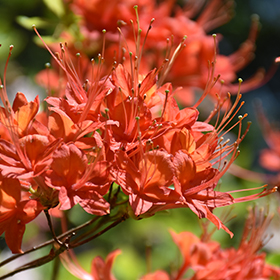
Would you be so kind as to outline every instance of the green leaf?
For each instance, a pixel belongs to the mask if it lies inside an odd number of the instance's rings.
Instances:
[[[48,26],[49,24],[49,22],[39,17],[34,17],[18,16],[16,19],[17,23],[18,23],[23,27],[27,29],[32,29],[32,25],[34,25],[38,28],[43,28]]]
[[[43,0],[43,1],[48,8],[59,17],[62,17],[65,13],[65,9],[63,3],[63,1],[61,0]]]
[[[45,43],[49,45],[50,44],[55,43],[59,43],[64,39],[60,38],[55,38],[52,36],[41,36]],[[43,44],[40,38],[38,37],[34,37],[34,39],[33,39],[36,44],[40,46],[43,46]]]
[[[279,266],[280,260],[280,254],[278,253],[271,253],[273,254],[269,254],[266,259],[267,263],[270,263],[268,264]]]

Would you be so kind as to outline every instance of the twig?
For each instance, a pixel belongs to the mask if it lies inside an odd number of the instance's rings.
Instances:
[[[74,248],[82,245],[100,236],[109,230],[114,227],[128,218],[127,214],[124,214],[123,216],[102,230],[94,235],[82,241],[77,243],[75,239],[71,244],[70,238],[75,231],[75,229],[71,230],[64,234],[57,237],[58,240],[68,236],[67,241],[66,241],[68,246],[61,246],[56,250],[53,248],[51,249],[49,254],[28,263],[0,277],[0,280],[10,277],[17,273],[33,268],[38,267],[47,263],[51,261],[66,250],[70,248]],[[57,241],[53,239],[42,244],[35,248],[29,250],[22,254],[17,255],[9,259],[9,261],[7,262],[8,259],[1,263],[2,265],[7,263],[15,259],[15,257],[19,257],[23,255],[53,243]],[[94,219],[76,228],[79,230],[92,223]]]
[[[82,245],[96,238],[106,232],[120,223],[124,221],[128,218],[127,214],[126,214],[121,217],[121,218],[117,220],[107,227],[102,230],[96,234],[80,242],[75,244],[76,239],[72,244],[71,245],[70,243],[69,248],[74,248]]]
[[[43,257],[39,258],[24,265],[0,277],[0,280],[10,277],[17,273],[33,268],[38,267],[51,261],[60,254],[64,252],[66,249],[66,247],[62,246],[58,248],[60,249],[54,250],[53,248],[51,249],[49,254]]]
[[[28,250],[21,254],[14,255],[9,258],[8,258],[0,263],[0,267],[1,267],[18,258],[25,255],[40,249],[49,245],[55,242],[54,238],[50,240],[45,242]],[[58,236],[57,237],[58,241],[59,240],[66,237],[70,237],[77,232],[86,227],[90,225],[100,218],[99,215],[91,220],[85,223]]]
[[[57,238],[56,234],[55,234],[51,219],[50,215],[47,208],[46,210],[45,208],[44,212],[46,216],[50,230],[52,234],[54,241],[58,243],[58,245],[62,246],[66,246],[64,247],[68,248],[68,244],[66,244],[66,243],[59,240]]]

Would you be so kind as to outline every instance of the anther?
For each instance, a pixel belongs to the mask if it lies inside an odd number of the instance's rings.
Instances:
[[[122,26],[123,26],[127,25],[125,21],[121,20],[118,20],[117,23],[117,25],[121,27]]]
[[[146,143],[147,144],[149,145],[153,143],[154,142],[150,139],[148,139]]]

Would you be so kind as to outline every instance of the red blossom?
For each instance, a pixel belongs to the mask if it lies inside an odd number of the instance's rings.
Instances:
[[[267,214],[262,210],[251,210],[244,229],[241,243],[237,249],[233,248],[222,249],[218,241],[211,241],[211,235],[206,230],[200,239],[191,232],[185,232],[177,233],[171,231],[172,238],[178,247],[183,258],[182,264],[178,265],[178,269],[172,273],[172,277],[163,271],[158,271],[148,274],[141,278],[147,280],[159,280],[161,275],[165,279],[172,279],[176,280],[183,279],[189,280],[210,279],[235,279],[239,280],[244,279],[280,279],[280,269],[267,264],[265,260],[265,252],[259,252],[263,244],[264,233],[271,220],[272,216]],[[194,276],[185,277],[184,275],[191,270]]]
[[[5,239],[8,246],[13,253],[22,253],[21,246],[23,235],[25,231],[25,225],[30,222],[37,217],[44,208],[37,200],[31,199],[21,199],[21,185],[17,179],[7,178],[3,178],[1,175],[0,198],[0,235],[5,232]]]
[[[243,103],[239,103],[242,94],[238,93],[236,100],[231,106],[230,102],[223,116],[220,111],[228,99],[217,98],[215,108],[205,122],[197,122],[199,113],[197,108],[216,84],[215,69],[216,56],[214,50],[212,55],[214,59],[213,66],[207,70],[209,74],[204,93],[193,107],[180,110],[175,100],[171,84],[163,84],[164,79],[184,45],[182,41],[166,63],[162,65],[161,71],[154,69],[146,74],[141,74],[140,63],[142,56],[140,31],[136,36],[135,47],[135,54],[130,54],[128,69],[125,63],[117,65],[107,77],[101,78],[101,72],[92,78],[100,79],[82,81],[81,77],[69,61],[66,46],[61,45],[61,59],[51,53],[64,72],[67,79],[67,85],[64,98],[47,98],[52,113],[49,127],[54,137],[61,137],[70,144],[61,146],[54,154],[51,170],[46,172],[47,185],[59,191],[59,197],[62,209],[68,209],[78,203],[85,205],[89,198],[86,191],[104,196],[108,190],[109,182],[104,182],[93,187],[86,165],[86,153],[89,158],[90,143],[95,144],[99,141],[102,152],[95,154],[96,158],[91,161],[91,166],[98,166],[102,157],[104,165],[111,168],[112,180],[119,184],[125,194],[129,196],[129,203],[135,216],[152,215],[163,209],[188,207],[201,218],[206,217],[218,227],[230,232],[212,212],[215,208],[246,200],[251,200],[267,194],[272,191],[264,191],[259,194],[234,200],[228,192],[224,193],[215,190],[217,183],[228,169],[238,154],[237,149],[244,136],[241,132],[241,124],[246,115],[240,117],[234,126],[239,125],[239,130],[236,142],[231,144],[223,140],[228,123],[234,118]],[[72,156],[67,152],[67,158],[63,157],[62,150],[72,150],[73,155],[78,153],[77,160],[81,164],[75,168],[77,174],[73,181],[68,178],[70,172],[63,174],[58,166],[69,169],[67,162]],[[95,136],[84,137],[90,129],[98,129],[101,137],[94,142],[81,140]],[[78,150],[75,141],[81,143],[80,147],[87,147],[87,151]],[[217,118],[215,126],[209,124],[216,114]],[[227,155],[231,155],[228,163],[222,163]],[[103,201],[103,206],[108,210],[107,204]]]
[[[227,11],[219,1],[215,0],[199,15],[197,23],[185,17],[187,12],[178,7],[174,10],[174,18],[169,15],[174,2],[170,1],[158,5],[151,1],[145,2],[136,14],[137,31],[125,29],[120,33],[125,39],[127,62],[123,61],[120,54],[119,64],[115,63],[106,77],[102,76],[105,48],[98,57],[97,63],[77,57],[77,70],[72,60],[72,47],[65,44],[60,44],[60,53],[55,54],[47,47],[63,75],[50,75],[53,84],[58,85],[60,77],[63,82],[56,95],[47,97],[46,101],[48,105],[46,114],[37,115],[39,107],[39,99],[29,102],[22,93],[18,93],[12,107],[8,100],[5,86],[0,87],[1,98],[4,106],[1,110],[1,123],[9,134],[0,139],[0,170],[3,177],[1,190],[2,194],[3,219],[0,224],[3,228],[2,232],[15,230],[22,237],[26,223],[34,219],[43,208],[52,208],[59,204],[61,210],[67,210],[78,204],[89,214],[102,216],[110,213],[110,209],[119,204],[111,201],[118,200],[119,191],[112,199],[113,183],[118,184],[124,198],[119,205],[126,203],[125,212],[135,218],[153,215],[160,210],[185,207],[189,208],[200,218],[206,218],[219,227],[232,234],[212,212],[215,208],[264,196],[274,191],[270,190],[246,197],[234,199],[229,192],[216,191],[216,185],[238,155],[238,147],[248,130],[242,135],[242,121],[247,115],[241,116],[230,129],[228,125],[235,117],[242,105],[239,85],[235,103],[228,102],[230,95],[223,99],[223,92],[217,92],[218,70],[231,82],[235,74],[243,65],[238,64],[237,60],[251,52],[254,42],[251,37],[251,45],[230,58],[223,57],[216,54],[216,41],[206,35],[205,30],[218,23],[209,13],[217,9],[216,15],[222,18],[222,11]],[[174,97],[179,92],[173,91],[171,83],[164,84],[165,78],[180,82],[183,76],[186,87],[193,86],[205,87],[204,92],[194,106],[180,109]],[[150,64],[145,62],[145,69],[140,64],[148,60],[141,46],[142,42],[138,16],[143,21],[144,28],[151,30],[151,22],[146,19],[154,12],[160,17],[150,33],[151,41],[145,39],[148,48],[157,48],[161,62],[159,69],[150,70]],[[204,122],[198,120],[199,114],[198,107],[208,94],[214,91],[216,104],[209,116]],[[111,279],[109,272],[115,254],[105,263],[98,258],[93,263],[93,277]],[[167,46],[165,58],[161,30],[166,37],[174,33],[173,43],[179,46],[173,52],[173,46]],[[226,133],[235,126],[239,127],[236,141],[232,143],[223,140]],[[96,5],[107,10],[104,21],[111,27],[113,16],[105,2],[96,1]],[[197,266],[203,265],[201,259],[204,248],[200,241],[195,240],[198,252],[193,259]],[[87,3],[83,1],[73,1],[72,7],[81,6],[79,11],[88,19]],[[111,6],[117,8],[120,18],[126,10],[128,17],[132,8],[118,9],[128,4],[112,2]],[[181,39],[185,31],[193,32],[189,45],[185,46],[185,38]],[[8,181],[16,185],[12,193],[5,188]],[[185,257],[184,269],[191,264],[190,258]],[[185,67],[186,63],[179,55],[191,60],[189,67]],[[20,199],[23,188],[30,197]],[[198,12],[192,4],[189,12],[194,15]],[[20,252],[20,242],[11,250]],[[89,24],[93,29],[96,24],[95,19]],[[215,125],[209,124],[216,116]],[[213,61],[212,66],[208,68],[208,61]],[[11,247],[11,239],[7,238],[7,243]],[[111,40],[115,45],[116,41],[112,36]],[[227,106],[222,114],[220,109]],[[184,28],[178,29],[179,24]]]
[[[166,79],[172,82],[174,86],[179,86],[184,88],[176,94],[180,103],[188,106],[193,103],[195,88],[205,89],[208,79],[208,61],[213,61],[214,52],[216,47],[211,36],[207,35],[210,30],[229,21],[233,14],[233,1],[228,1],[213,0],[204,5],[202,1],[197,4],[193,1],[180,8],[174,1],[165,1],[158,3],[154,1],[142,1],[137,9],[142,30],[149,30],[149,39],[144,42],[148,51],[140,54],[143,62],[140,66],[140,72],[144,73],[155,65],[159,68],[164,59],[168,59],[174,67],[164,67],[161,80]],[[83,17],[80,22],[81,30],[85,39],[82,40],[83,48],[91,51],[103,43],[103,29],[107,30],[107,38],[110,46],[105,49],[106,57],[114,57],[114,51],[119,50],[119,37],[117,33],[117,22],[121,29],[126,42],[122,45],[128,47],[127,54],[117,53],[117,60],[122,63],[122,56],[127,58],[123,63],[129,65],[129,54],[137,55],[137,46],[134,35],[138,30],[138,26],[133,30],[130,23],[131,18],[136,24],[138,19],[133,8],[137,1],[114,1],[109,4],[97,0],[87,1],[76,0],[71,3],[70,7],[74,13]],[[215,68],[215,75],[221,75],[224,82],[222,89],[218,83],[211,89],[211,93],[214,98],[217,91],[224,96],[229,91],[233,93],[238,93],[238,84],[233,84],[236,80],[236,73],[246,66],[254,58],[255,42],[259,26],[258,18],[254,16],[250,33],[247,39],[236,52],[228,56],[217,54],[217,62]],[[264,81],[264,73],[260,70],[250,79],[243,84],[243,91],[247,91],[259,85]],[[185,35],[189,36],[180,54],[175,51],[176,55],[172,56],[171,49],[178,44]],[[103,10],[104,16],[100,21],[98,16]],[[150,24],[152,18],[155,19],[151,29]],[[94,47],[92,41],[96,42]],[[143,36],[140,41],[144,41]],[[174,59],[177,55],[179,59]]]
[[[89,165],[87,156],[73,144],[66,145],[64,144],[54,152],[50,170],[47,171],[45,177],[46,184],[50,187],[58,190],[59,192],[60,210],[66,210],[72,208],[74,205],[79,203],[88,213],[96,215],[104,215],[109,214],[110,206],[103,197],[108,191],[110,184],[109,172],[107,163],[102,161],[98,162],[94,162]]]
[[[163,151],[154,151],[148,152],[142,155],[139,154],[131,159],[123,152],[119,151],[117,154],[117,160],[119,168],[118,172],[116,174],[116,181],[121,185],[123,190],[129,197],[129,201],[133,211],[136,216],[146,213],[148,211],[152,212],[151,208],[155,205],[167,205],[172,202],[174,203],[180,199],[179,193],[167,187],[171,186],[174,171],[169,154]]]

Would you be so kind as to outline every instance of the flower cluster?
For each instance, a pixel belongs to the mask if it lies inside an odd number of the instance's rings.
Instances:
[[[39,97],[29,103],[22,93],[18,93],[12,105],[10,105],[4,85],[1,86],[1,98],[4,106],[1,110],[1,120],[3,131],[1,142],[2,209],[1,216],[1,232],[6,232],[6,240],[13,253],[21,252],[21,237],[14,243],[15,235],[8,234],[11,230],[18,236],[22,236],[25,224],[35,218],[42,210],[54,207],[59,204],[60,210],[68,210],[78,203],[87,212],[94,215],[106,215],[110,213],[110,202],[104,198],[113,184],[118,184],[129,199],[129,204],[134,216],[151,215],[160,210],[181,207],[188,207],[200,217],[207,217],[219,228],[225,228],[217,217],[211,213],[214,208],[231,204],[235,202],[231,195],[213,190],[236,156],[238,146],[242,138],[240,134],[242,117],[235,123],[240,126],[238,138],[233,145],[223,141],[224,128],[237,112],[240,93],[233,104],[213,127],[208,122],[214,115],[218,114],[224,100],[218,99],[216,108],[206,122],[199,122],[197,106],[201,100],[193,107],[180,110],[175,100],[171,84],[159,84],[158,78],[159,71],[155,69],[144,75],[139,73],[140,53],[136,53],[131,62],[131,72],[121,64],[116,65],[109,76],[101,77],[99,69],[85,74],[93,77],[83,81],[69,59],[67,49],[61,45],[61,56],[52,55],[65,73],[66,85],[64,94],[60,97],[49,97],[45,99],[48,106],[47,112],[38,113],[39,107]],[[212,68],[209,82],[201,99],[209,92],[215,82]],[[231,153],[230,162],[223,164],[223,158]],[[6,190],[6,184],[13,184],[13,193]],[[101,67],[102,57],[96,68]]]
[[[190,106],[194,103],[196,90],[205,88],[209,79],[208,74],[209,62],[213,61],[215,52],[222,36],[218,35],[216,45],[214,43],[212,37],[208,32],[230,20],[233,14],[233,1],[229,0],[225,1],[217,0],[206,1],[202,0],[196,1],[189,1],[182,8],[173,1],[141,1],[138,8],[139,16],[135,16],[133,6],[139,4],[134,0],[110,1],[90,0],[92,1],[74,0],[69,3],[69,8],[79,20],[76,28],[81,31],[77,33],[72,30],[64,30],[59,39],[61,41],[67,41],[72,54],[78,53],[90,58],[96,56],[104,43],[104,32],[106,32],[105,64],[107,69],[111,69],[111,64],[114,60],[126,64],[129,69],[129,58],[131,51],[134,55],[138,51],[135,42],[135,37],[149,30],[149,35],[148,39],[143,36],[139,39],[141,43],[145,42],[146,50],[140,54],[142,62],[140,66],[140,73],[148,73],[150,69],[163,67],[161,80],[171,82],[173,86],[182,88],[176,94],[176,98],[183,106]],[[221,83],[214,84],[209,93],[214,99],[217,92],[224,97],[230,92],[235,95],[238,91],[237,73],[247,65],[254,57],[255,43],[259,27],[259,20],[255,15],[252,19],[252,25],[248,38],[235,53],[227,56],[218,53],[215,70],[215,76],[221,75],[222,79]],[[253,77],[243,83],[242,91],[245,92],[259,86],[264,80],[263,70],[258,70]],[[176,55],[177,59],[172,58],[172,51],[181,41],[187,34],[187,42]],[[42,71],[37,78],[38,82],[43,85],[47,85],[45,77],[46,71]],[[133,24],[141,21],[141,29]],[[58,74],[58,70],[51,70],[52,75]],[[57,45],[53,43],[52,48],[57,51]],[[166,65],[161,65],[164,60],[169,61]],[[125,44],[120,38],[125,38]],[[154,24],[151,29],[151,20]],[[119,31],[121,27],[121,35]]]
[[[177,208],[188,208],[200,218],[206,218],[219,229],[223,229],[232,237],[232,233],[213,212],[215,208],[260,198],[276,191],[277,187],[270,189],[262,188],[260,192],[243,197],[235,198],[230,194],[244,190],[224,191],[217,188],[218,183],[239,154],[239,145],[249,130],[250,122],[244,130],[242,124],[247,115],[237,115],[242,106],[240,90],[242,80],[236,85],[232,85],[236,72],[250,60],[257,29],[257,21],[253,21],[252,34],[238,52],[229,57],[217,54],[217,35],[209,36],[206,32],[227,20],[230,15],[231,0],[225,5],[219,0],[213,0],[201,11],[204,1],[190,1],[186,8],[175,7],[173,1],[163,1],[160,5],[153,1],[143,1],[140,8],[131,6],[136,1],[91,1],[73,0],[69,5],[77,14],[82,15],[83,52],[76,54],[76,47],[71,36],[65,33],[70,43],[47,46],[34,25],[34,30],[52,56],[54,64],[51,70],[50,65],[36,77],[48,87],[48,95],[41,103],[38,96],[29,102],[23,93],[18,92],[11,105],[6,88],[6,73],[13,46],[11,46],[4,72],[3,83],[0,79],[0,97],[3,105],[0,110],[0,234],[5,233],[5,240],[12,253],[27,254],[22,249],[22,240],[26,225],[37,217],[41,212],[45,213],[53,239],[43,245],[55,244],[48,255],[19,268],[16,272],[43,264],[63,253],[62,260],[71,271],[70,261],[76,262],[73,254],[69,256],[63,251],[77,247],[97,237],[127,218],[140,219],[154,215],[159,211]],[[186,269],[191,268],[196,272],[193,279],[220,278],[227,272],[235,280],[255,273],[254,262],[264,263],[263,257],[255,254],[259,248],[260,240],[256,241],[253,230],[248,242],[243,240],[238,250],[223,251],[218,243],[196,237],[190,233],[172,234],[174,241],[180,247],[184,260],[176,279],[181,279]],[[115,279],[110,272],[114,258],[119,254],[118,250],[110,254],[105,263],[100,257],[94,260],[92,266],[92,279]],[[65,211],[71,209],[77,204],[92,216],[92,220],[71,230],[67,229]],[[181,108],[177,103],[175,97],[189,105],[190,87],[199,87],[205,90],[192,106]],[[57,237],[50,218],[52,209],[60,211],[63,233]],[[206,118],[201,117],[198,108],[209,94],[213,102]],[[102,47],[102,52],[94,59],[88,60],[86,53],[90,55],[93,39],[97,47]],[[164,271],[147,276],[142,279],[170,279]],[[279,272],[264,265],[259,275],[279,275]],[[246,88],[257,85],[264,77],[258,75],[247,82]],[[227,133],[233,129],[237,130],[235,141],[226,140]],[[83,229],[92,224],[96,225],[87,232],[80,234]],[[250,265],[245,262],[244,256],[250,252]],[[223,87],[219,86],[220,74],[225,81]],[[235,100],[227,91],[234,88]],[[143,35],[139,20],[148,33]],[[191,36],[187,44],[185,33]],[[178,85],[183,86],[182,90],[173,88]],[[104,33],[103,28],[107,28],[106,41]],[[217,267],[223,268],[218,275]],[[118,32],[114,31],[118,22]],[[102,19],[98,16],[103,11]],[[190,20],[196,16],[197,21]]]

